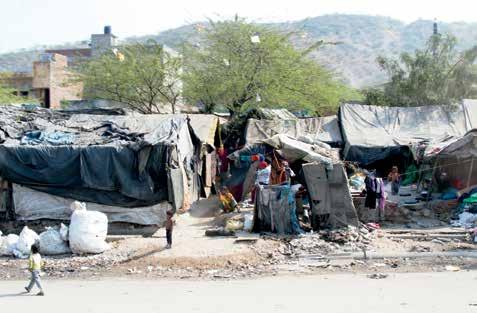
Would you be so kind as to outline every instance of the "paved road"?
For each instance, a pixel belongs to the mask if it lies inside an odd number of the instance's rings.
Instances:
[[[477,312],[477,272],[463,272],[451,273],[440,273],[412,274],[393,274],[386,279],[376,280],[370,279],[363,275],[338,275],[296,277],[284,276],[255,280],[233,281],[147,281],[120,279],[113,279],[101,281],[46,281],[47,297],[37,297],[14,294],[23,288],[24,283],[17,281],[0,282],[0,312],[5,313],[27,312],[50,313],[84,313],[91,312],[96,313],[197,312],[218,313],[251,312],[340,312],[345,313],[364,312],[368,313],[421,312]]]

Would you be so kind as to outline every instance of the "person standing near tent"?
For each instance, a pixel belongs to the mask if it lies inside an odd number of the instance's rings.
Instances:
[[[388,179],[387,179],[391,184],[391,190],[393,195],[397,195],[399,193],[400,181],[400,177],[397,166],[393,166],[391,171],[388,175]]]
[[[256,174],[256,177],[255,186],[252,192],[251,197],[251,201],[255,203],[255,198],[257,186],[260,185],[269,185],[270,181],[271,167],[266,161],[260,161]]]
[[[281,163],[281,172],[279,176],[279,183],[282,184],[291,184],[291,181],[292,177],[295,177],[295,173],[293,171],[290,167],[288,161],[284,160]]]
[[[169,209],[166,213],[167,218],[166,221],[165,225],[166,231],[166,240],[167,242],[166,249],[170,249],[172,246],[172,235],[174,222],[173,219],[173,212],[170,210]]]

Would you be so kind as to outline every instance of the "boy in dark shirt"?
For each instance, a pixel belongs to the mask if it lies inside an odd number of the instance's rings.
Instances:
[[[172,216],[173,218],[173,213],[172,211],[168,211],[166,212],[167,216],[166,225],[165,224],[166,232],[166,236],[167,242],[166,249],[170,249],[172,245],[172,237],[173,225],[173,221]]]

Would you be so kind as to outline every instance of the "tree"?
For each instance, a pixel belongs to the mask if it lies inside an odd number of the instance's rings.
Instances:
[[[119,51],[109,52],[95,58],[82,62],[76,69],[75,80],[84,82],[84,90],[86,98],[113,100],[127,104],[132,108],[142,113],[147,114],[158,112],[165,105],[171,105],[172,113],[176,113],[176,105],[180,102],[182,89],[180,77],[182,63],[182,59],[164,50],[162,45],[150,41],[145,44],[137,43],[122,47]]]
[[[477,59],[477,46],[460,54],[456,50],[456,38],[450,35],[435,34],[430,37],[424,50],[416,50],[414,54],[404,53],[397,59],[378,57],[379,66],[390,76],[390,81],[383,85],[381,89],[372,89],[364,91],[367,104],[383,105],[406,106],[440,105],[451,104],[465,98],[477,97],[477,69],[474,64]]]
[[[205,112],[213,111],[217,106],[224,106],[232,115],[254,107],[284,107],[294,110],[306,110],[314,113],[335,110],[342,98],[358,96],[357,94],[335,78],[332,73],[308,58],[308,53],[327,43],[320,41],[301,51],[296,50],[289,41],[293,33],[283,34],[269,27],[246,23],[243,19],[236,19],[232,21],[215,22],[210,21],[209,26],[202,30],[201,39],[195,45],[187,44],[184,50],[185,65],[184,86],[184,94],[189,103],[199,103]]]

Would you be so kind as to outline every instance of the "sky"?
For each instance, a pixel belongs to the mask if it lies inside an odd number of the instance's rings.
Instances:
[[[312,0],[185,0],[59,0],[0,0],[0,53],[45,44],[50,45],[89,39],[90,34],[102,32],[104,25],[112,25],[113,33],[121,37],[149,34],[210,18],[215,19],[230,18],[236,14],[255,22],[273,22],[298,20],[328,14],[360,14],[388,16],[408,23],[418,19],[425,19],[452,22],[458,21],[477,22],[477,1],[472,0]]]

